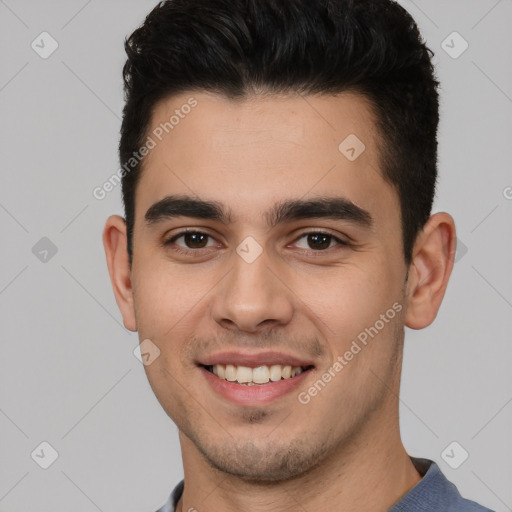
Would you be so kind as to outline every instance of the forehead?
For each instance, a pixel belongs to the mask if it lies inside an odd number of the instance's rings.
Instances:
[[[384,205],[397,199],[394,192],[381,176],[378,144],[380,140],[371,106],[364,97],[350,92],[338,95],[302,96],[298,94],[254,96],[236,101],[217,94],[198,91],[173,96],[155,105],[148,133],[154,144],[143,164],[143,171],[136,193],[137,217],[143,216],[150,206],[168,194],[181,194],[214,200],[229,205],[235,221],[241,218],[252,219],[255,212],[267,210],[269,203],[294,198],[322,195],[340,195],[364,207]]]

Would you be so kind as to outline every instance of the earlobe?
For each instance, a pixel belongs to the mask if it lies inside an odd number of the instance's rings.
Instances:
[[[434,321],[444,296],[453,267],[456,247],[456,232],[453,218],[445,212],[432,215],[417,238],[413,251],[413,257],[409,271],[409,281],[407,287],[407,293],[408,301],[405,325],[413,329],[421,329],[426,327]]]
[[[126,224],[124,219],[116,214],[107,219],[103,233],[103,242],[106,255],[107,264],[114,293],[117,304],[122,314],[124,326],[131,331],[137,331],[135,315],[132,284],[131,279],[131,271],[129,263],[127,247]]]

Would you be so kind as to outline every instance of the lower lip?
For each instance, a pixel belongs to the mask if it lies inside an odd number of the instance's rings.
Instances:
[[[307,370],[294,377],[274,382],[270,381],[266,384],[257,384],[250,386],[228,381],[220,378],[203,367],[199,367],[206,380],[216,393],[227,399],[240,405],[259,405],[269,403],[297,389],[304,381],[308,377],[312,370]]]

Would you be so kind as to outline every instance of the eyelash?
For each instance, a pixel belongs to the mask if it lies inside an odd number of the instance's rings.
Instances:
[[[310,231],[302,233],[293,241],[296,242],[302,238],[312,234],[328,236],[333,240],[336,241],[339,246],[346,247],[351,247],[350,243],[339,238],[328,232],[318,230],[320,231]],[[184,230],[174,235],[169,239],[161,244],[165,247],[168,247],[178,239],[187,234],[201,234],[213,239],[214,237],[207,233],[195,230]],[[180,254],[198,256],[201,250],[209,248],[191,249],[187,249],[177,246],[172,249]],[[319,250],[307,249],[301,249],[298,251],[302,254],[307,253],[310,255],[321,256],[337,246],[326,249]]]

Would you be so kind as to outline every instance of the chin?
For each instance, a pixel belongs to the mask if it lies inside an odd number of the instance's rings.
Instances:
[[[307,446],[304,441],[291,441],[284,445],[277,446],[274,442],[257,448],[251,441],[236,447],[232,441],[229,446],[210,446],[205,449],[198,447],[205,460],[215,469],[243,480],[262,484],[292,480],[305,474],[321,463],[328,450],[324,447]]]

